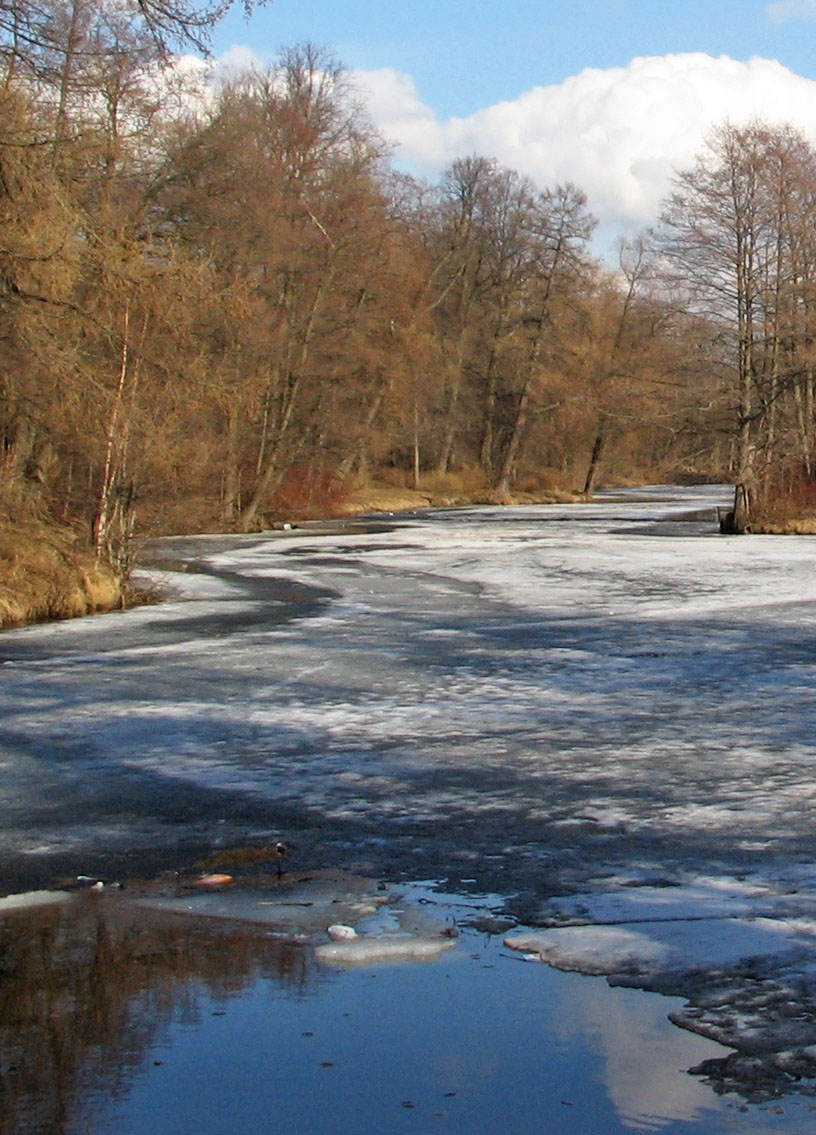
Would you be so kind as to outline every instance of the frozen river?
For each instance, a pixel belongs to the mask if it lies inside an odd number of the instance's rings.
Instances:
[[[394,881],[437,880],[452,894],[494,893],[518,925],[515,946],[563,967],[682,997],[674,1013],[684,1027],[741,1049],[731,1063],[710,1070],[715,1083],[757,1100],[812,1087],[816,1073],[816,832],[813,811],[816,788],[816,538],[719,537],[714,516],[729,491],[707,487],[623,492],[586,505],[463,509],[244,537],[157,541],[149,550],[152,574],[171,594],[157,607],[2,634],[3,719],[0,734],[0,864],[6,891],[50,883],[59,873],[124,876],[186,864],[203,851],[273,839],[291,844],[291,869],[339,867]]]

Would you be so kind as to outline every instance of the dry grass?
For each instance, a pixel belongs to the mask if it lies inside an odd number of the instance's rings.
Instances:
[[[564,503],[583,499],[574,493],[555,490],[541,490],[534,492],[514,492],[507,497],[501,496],[493,491],[481,488],[466,491],[453,483],[436,480],[429,483],[424,482],[421,491],[385,485],[359,488],[349,492],[337,505],[332,516],[350,516],[373,512],[398,512],[431,507],[465,507],[473,505],[496,505]]]
[[[83,549],[74,532],[38,521],[20,524],[0,519],[0,627],[18,625],[49,619],[64,619],[123,606],[124,594],[122,583],[111,570],[96,562],[92,552]]]
[[[781,535],[816,535],[816,516],[802,516],[798,517],[761,519],[752,522],[751,529],[756,534]]]
[[[392,487],[371,487],[357,489],[350,492],[341,500],[337,502],[332,512],[335,516],[356,515],[372,512],[384,512],[407,511],[418,508],[427,508],[431,502],[426,494],[408,489]]]
[[[420,487],[421,491],[433,494],[454,495],[475,495],[483,492],[488,488],[484,471],[477,467],[464,467],[457,470],[444,473],[434,472],[423,473]]]

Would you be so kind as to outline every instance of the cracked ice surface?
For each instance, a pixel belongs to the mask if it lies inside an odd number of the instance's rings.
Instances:
[[[271,834],[293,841],[301,864],[362,866],[393,877],[438,877],[502,893],[518,915],[548,937],[546,955],[569,968],[591,954],[593,970],[654,984],[697,965],[722,971],[721,991],[745,956],[762,958],[762,981],[799,981],[799,1005],[809,1022],[816,909],[814,803],[816,640],[816,538],[718,537],[713,509],[729,502],[727,490],[708,487],[627,492],[588,505],[463,509],[398,518],[391,526],[354,524],[254,536],[156,542],[153,556],[189,566],[184,574],[153,568],[174,588],[174,597],[159,607],[6,633],[0,639],[4,715],[0,737],[0,855],[10,865],[144,847],[156,850],[183,838],[209,845]],[[711,1028],[713,1008],[699,1005],[687,1027]]]

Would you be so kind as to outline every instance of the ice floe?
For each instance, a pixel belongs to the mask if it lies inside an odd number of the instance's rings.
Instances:
[[[365,936],[351,941],[329,943],[316,947],[315,954],[319,961],[330,964],[343,965],[367,965],[385,962],[401,962],[434,960],[456,945],[451,939],[438,936],[434,938]]]

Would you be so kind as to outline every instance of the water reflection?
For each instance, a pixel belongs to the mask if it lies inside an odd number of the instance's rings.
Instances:
[[[162,1135],[190,1130],[199,1135],[274,1133],[431,1131],[497,1133],[514,1130],[563,1135],[660,1130],[664,1135],[730,1132],[811,1132],[813,1119],[787,1102],[783,1115],[753,1110],[750,1120],[684,1071],[720,1048],[668,1024],[668,1000],[508,957],[499,939],[464,930],[456,949],[437,962],[336,972],[316,966],[309,946],[288,944],[270,936],[269,928],[146,911],[126,903],[83,895],[68,905],[0,918],[0,1132],[4,1135]]]
[[[0,918],[0,1132],[5,1135],[58,1135],[85,1129],[83,1113],[89,1101],[120,1098],[138,1070],[176,1022],[189,1027],[201,1024],[202,1002],[215,1003],[237,997],[261,979],[271,979],[297,996],[314,987],[316,980],[309,952],[240,927],[216,928],[202,920],[145,914],[123,903],[108,903],[86,894],[66,904]]]
[[[557,1016],[560,1035],[580,1044],[581,1037],[589,1037],[604,1059],[604,1083],[620,1116],[636,1130],[656,1130],[672,1120],[699,1120],[711,1107],[710,1089],[698,1079],[678,1073],[694,1065],[701,1039],[676,1027],[666,1029],[666,1017],[673,999],[643,996],[641,992],[625,988],[607,989],[599,996],[597,985],[606,983],[600,978],[588,978],[570,989],[568,1010]]]

